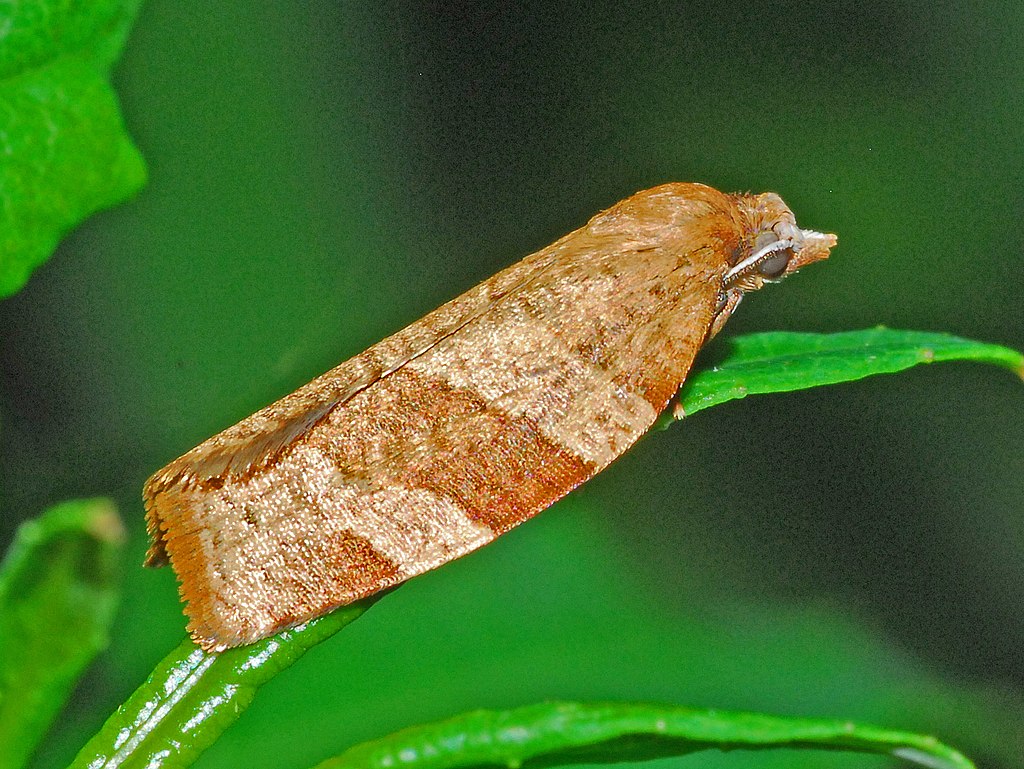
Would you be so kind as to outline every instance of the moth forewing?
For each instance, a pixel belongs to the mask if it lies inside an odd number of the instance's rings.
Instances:
[[[761,233],[791,238],[795,260],[802,249],[791,214],[776,196],[730,196],[697,184],[671,184],[638,193],[594,217],[587,225],[497,275],[293,393],[203,443],[153,476],[145,487],[153,566],[168,559],[178,575],[193,638],[208,650],[248,643],[393,585],[475,549],[542,510],[609,464],[646,431],[682,383],[700,346],[735,307],[739,281],[726,282]],[[816,258],[824,258],[834,241],[807,240]]]

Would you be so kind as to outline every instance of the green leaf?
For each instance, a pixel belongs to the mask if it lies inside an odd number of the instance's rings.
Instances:
[[[0,282],[0,298],[18,291],[33,271],[51,255],[63,235],[93,212],[122,201],[138,190],[146,180],[143,161],[126,132],[114,92],[108,80],[109,68],[119,54],[139,0],[105,0],[89,3],[68,3],[58,0],[7,4],[0,12],[0,148]]]
[[[878,374],[893,373],[921,364],[945,361],[974,361],[1007,367],[1024,378],[1024,355],[1006,347],[963,339],[948,334],[876,328],[866,330],[828,334],[769,332],[736,337],[730,340],[726,359],[712,368],[695,371],[681,389],[675,416],[689,415],[718,404],[750,395],[790,391],[855,380]]]
[[[930,737],[839,721],[782,718],[756,714],[641,704],[544,703],[505,711],[478,710],[440,722],[406,729],[380,739],[358,745],[318,765],[317,769],[369,769],[401,766],[410,769],[441,769],[484,766],[545,767],[579,763],[609,763],[677,756],[703,750],[809,748],[874,753],[898,757],[931,769],[972,769],[973,765],[965,756]]]
[[[68,502],[52,508],[37,519],[22,524],[0,569],[0,766],[14,769],[23,765],[63,705],[78,678],[97,653],[106,648],[118,594],[116,583],[116,555],[123,538],[121,523],[111,502],[98,499]]]
[[[365,612],[376,601],[375,597],[340,608],[320,618],[256,643],[218,653],[205,652],[188,640],[184,641],[156,667],[147,680],[111,717],[75,758],[71,768],[105,769],[160,766],[164,769],[189,766],[247,708],[260,686],[293,663],[309,649],[333,635]]]

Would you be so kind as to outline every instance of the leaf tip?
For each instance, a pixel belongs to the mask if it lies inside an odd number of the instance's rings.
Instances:
[[[950,749],[942,754],[910,746],[902,746],[891,751],[893,756],[929,769],[975,769],[975,765],[970,760],[960,753]],[[933,747],[938,747],[938,741]]]

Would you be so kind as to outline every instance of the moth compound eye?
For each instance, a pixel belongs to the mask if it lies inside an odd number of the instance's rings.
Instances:
[[[768,279],[772,279],[780,277],[785,271],[793,254],[792,249],[785,249],[773,253],[769,255],[757,264],[757,270],[761,276]]]
[[[727,271],[724,277],[724,286],[739,285],[742,280],[745,289],[755,289],[761,287],[757,280],[770,280],[781,277],[785,272],[793,255],[793,240],[770,240],[771,233],[761,233],[756,240],[768,239],[768,243],[758,249]]]

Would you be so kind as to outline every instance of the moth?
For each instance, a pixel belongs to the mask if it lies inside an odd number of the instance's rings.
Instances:
[[[153,475],[143,488],[151,544],[145,564],[174,566],[194,641],[209,651],[249,643],[406,580],[478,548],[542,510],[606,467],[653,424],[682,384],[700,347],[720,330],[746,293],[827,257],[837,238],[798,227],[792,213],[776,193],[727,195],[701,184],[672,183],[641,191],[593,217],[586,225],[499,273],[416,322],[194,448]]]

